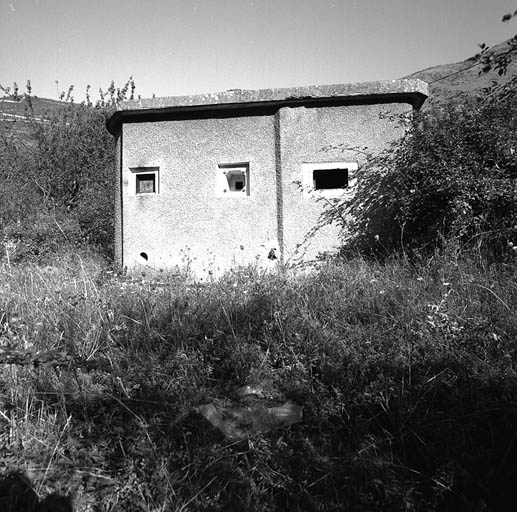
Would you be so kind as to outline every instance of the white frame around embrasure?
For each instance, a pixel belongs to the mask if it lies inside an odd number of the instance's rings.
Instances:
[[[355,173],[358,169],[358,162],[353,162],[333,161],[331,162],[314,162],[302,163],[302,185],[304,197],[320,197],[335,198],[343,196],[345,194],[350,194],[356,180]],[[327,169],[339,169],[344,171],[348,171],[348,184],[346,188],[320,189],[315,189],[313,174],[315,170],[324,170]]]

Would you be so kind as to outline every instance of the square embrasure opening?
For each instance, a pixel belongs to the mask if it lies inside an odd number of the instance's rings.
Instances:
[[[236,164],[219,164],[218,173],[216,183],[216,195],[221,197],[228,196],[246,196],[250,194],[249,169],[249,163],[240,163]]]
[[[146,168],[132,168],[131,170],[134,175],[135,191],[136,194],[158,194],[158,168],[155,167],[151,168],[144,167]]]

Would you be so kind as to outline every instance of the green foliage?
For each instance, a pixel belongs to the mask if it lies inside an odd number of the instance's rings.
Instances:
[[[514,85],[512,90],[499,91],[497,95],[447,103],[417,114],[407,135],[383,154],[373,158],[358,172],[357,193],[352,200],[339,202],[327,210],[324,221],[340,221],[346,234],[345,250],[388,255],[394,252],[431,252],[438,248],[480,248],[495,257],[505,253],[505,245],[515,237],[517,226],[517,197],[515,193],[517,180],[517,98]]]

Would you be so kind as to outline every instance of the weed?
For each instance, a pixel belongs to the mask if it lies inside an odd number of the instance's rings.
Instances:
[[[208,283],[197,283],[180,275],[134,278],[112,274],[96,260],[71,256],[52,266],[6,264],[0,270],[0,359],[17,352],[24,364],[0,366],[1,472],[19,469],[28,473],[38,496],[72,495],[77,512],[89,510],[305,510],[503,510],[514,492],[517,463],[515,446],[516,350],[517,275],[512,264],[492,265],[455,256],[437,257],[417,263],[395,258],[382,264],[362,259],[325,263],[305,275],[241,269]],[[275,406],[290,401],[303,407],[303,422],[239,440],[227,439],[201,416],[187,413],[204,404],[215,404],[222,412],[234,404],[240,387],[256,388],[262,382],[268,396],[249,400],[270,400]]]

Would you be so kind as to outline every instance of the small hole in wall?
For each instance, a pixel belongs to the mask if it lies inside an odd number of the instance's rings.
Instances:
[[[147,253],[143,252],[141,252],[140,255],[140,257],[146,261],[148,261],[148,257]]]
[[[276,251],[275,248],[271,248],[268,254],[267,258],[272,261],[277,259]]]

